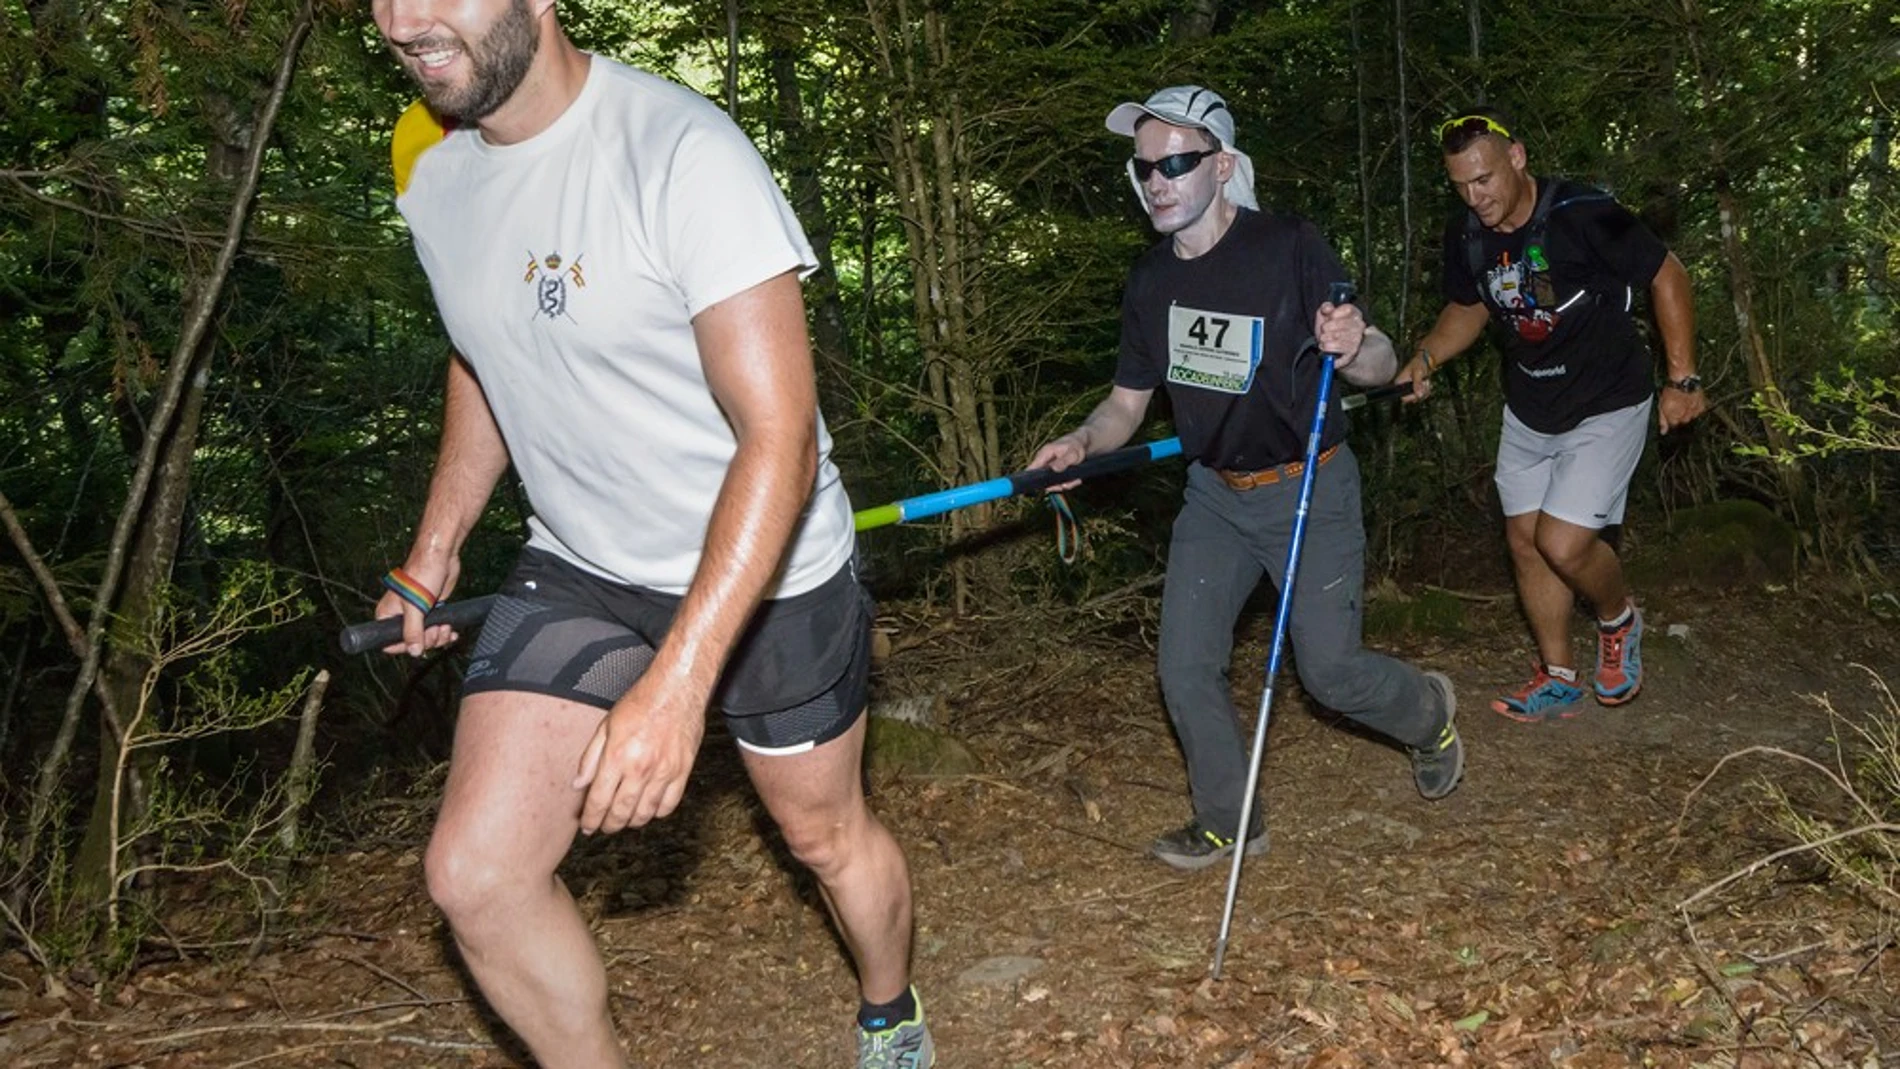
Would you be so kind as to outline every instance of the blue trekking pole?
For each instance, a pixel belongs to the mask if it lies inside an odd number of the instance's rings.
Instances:
[[[1281,668],[1284,642],[1290,617],[1298,566],[1318,465],[1319,449],[1330,399],[1336,354],[1323,353],[1316,403],[1307,441],[1296,511],[1272,638],[1264,691],[1260,701],[1248,773],[1221,923],[1212,961],[1211,979],[1220,979],[1232,921],[1260,775],[1275,680]],[[1327,299],[1336,306],[1352,302],[1355,290],[1350,282],[1333,282]]]

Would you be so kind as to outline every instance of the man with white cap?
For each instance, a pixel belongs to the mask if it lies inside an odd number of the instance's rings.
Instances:
[[[1238,841],[1249,757],[1228,685],[1234,625],[1261,577],[1282,584],[1322,351],[1338,354],[1334,367],[1349,382],[1367,386],[1390,382],[1398,366],[1393,345],[1354,305],[1328,302],[1329,284],[1347,276],[1318,229],[1299,217],[1257,209],[1251,160],[1235,146],[1235,120],[1221,96],[1198,86],[1177,86],[1112,110],[1107,129],[1135,140],[1127,171],[1154,228],[1164,237],[1133,266],[1123,298],[1121,350],[1110,393],[1075,430],[1040,447],[1030,465],[1060,470],[1126,443],[1141,424],[1155,389],[1165,385],[1189,467],[1184,505],[1174,524],[1163,599],[1158,670],[1167,707],[1186,758],[1194,809],[1190,822],[1153,843],[1154,856],[1178,869],[1201,869],[1230,856]],[[1364,540],[1358,471],[1336,396],[1326,422],[1289,630],[1301,682],[1314,699],[1407,747],[1419,793],[1434,800],[1452,793],[1462,773],[1463,757],[1450,681],[1361,647]],[[1268,842],[1264,822],[1244,834],[1248,854],[1264,853]]]

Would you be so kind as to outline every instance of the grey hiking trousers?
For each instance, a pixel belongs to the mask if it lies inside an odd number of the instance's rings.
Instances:
[[[1164,585],[1158,670],[1165,702],[1185,756],[1195,815],[1204,827],[1223,835],[1237,835],[1252,735],[1243,736],[1232,697],[1230,673],[1235,625],[1243,606],[1264,574],[1280,588],[1298,502],[1299,479],[1288,479],[1246,491],[1234,491],[1216,473],[1197,462],[1189,466],[1184,505],[1174,524]],[[1361,647],[1364,539],[1359,468],[1349,447],[1344,445],[1318,469],[1287,632],[1301,684],[1315,701],[1407,746],[1425,746],[1440,729],[1435,701],[1419,668]]]

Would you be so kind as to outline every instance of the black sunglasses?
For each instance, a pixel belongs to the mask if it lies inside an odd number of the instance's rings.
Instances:
[[[1168,180],[1178,179],[1194,171],[1207,157],[1219,154],[1223,149],[1216,148],[1207,150],[1176,153],[1154,161],[1132,158],[1131,162],[1136,180],[1145,183],[1157,170]]]

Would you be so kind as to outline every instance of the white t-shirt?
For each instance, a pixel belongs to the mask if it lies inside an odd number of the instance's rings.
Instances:
[[[595,55],[579,97],[551,126],[526,142],[489,145],[473,127],[426,135],[433,143],[405,162],[404,143],[418,140],[412,126],[432,122],[419,104],[397,129],[398,199],[451,339],[478,377],[533,506],[529,541],[598,576],[672,593],[685,593],[698,564],[713,507],[737,444],[708,386],[690,324],[699,311],[791,269],[808,274],[816,260],[797,220],[756,149],[726,116],[698,93]],[[769,598],[811,590],[844,566],[854,548],[852,513],[820,417],[816,481]]]

